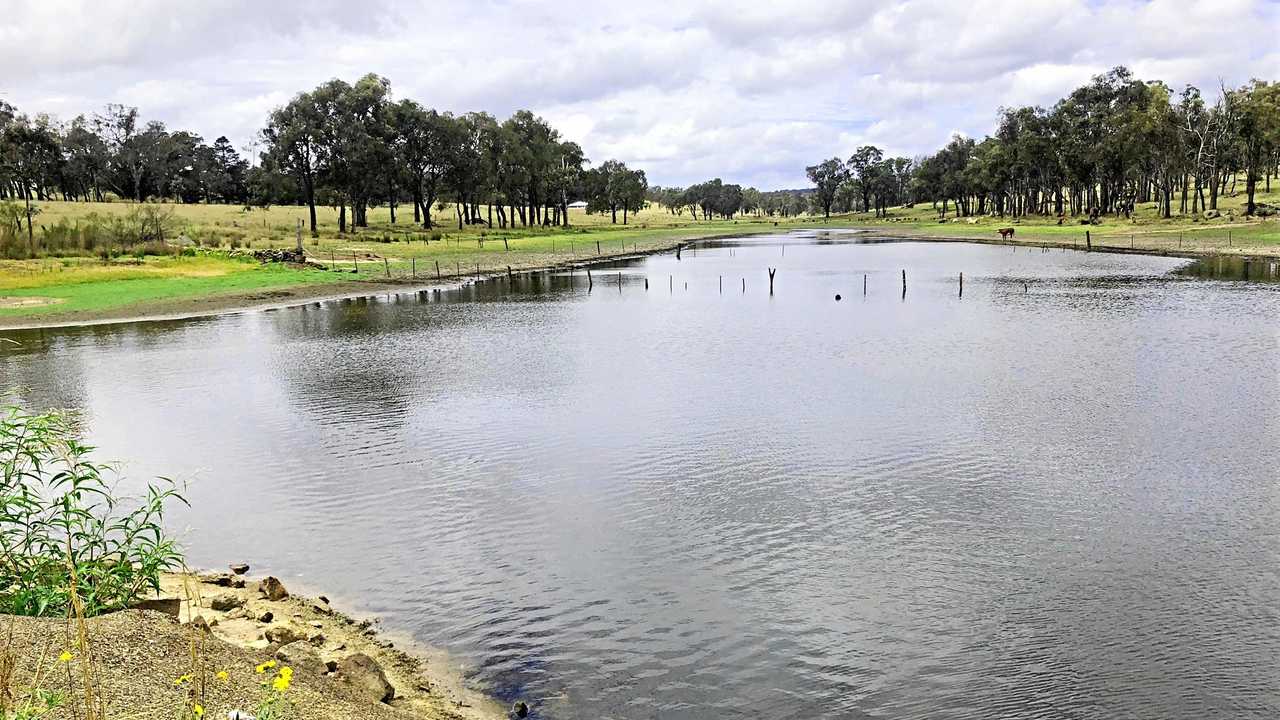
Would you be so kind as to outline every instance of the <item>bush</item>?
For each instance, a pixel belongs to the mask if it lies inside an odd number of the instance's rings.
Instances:
[[[0,488],[0,558],[0,613],[36,616],[67,616],[77,604],[85,617],[130,607],[145,591],[158,591],[161,573],[181,567],[183,557],[174,541],[165,535],[162,525],[164,511],[173,501],[187,503],[173,482],[165,480],[147,486],[145,497],[136,506],[122,507],[124,501],[107,481],[110,468],[87,459],[93,448],[79,443],[72,421],[64,413],[28,414],[18,407],[8,407],[0,417],[0,467],[4,468]]]

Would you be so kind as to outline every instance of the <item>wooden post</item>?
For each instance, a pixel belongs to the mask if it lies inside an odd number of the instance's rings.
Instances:
[[[964,280],[963,272],[959,272],[959,290],[958,297],[963,298]]]
[[[742,280],[742,292],[745,293],[745,277],[743,277]]]
[[[416,258],[411,257],[411,277],[416,279]]]
[[[719,276],[719,291],[721,295],[723,292],[723,275]]]
[[[1091,236],[1090,231],[1086,230],[1086,250],[1091,252]]]
[[[296,248],[299,253],[303,253],[302,228],[302,218],[297,218],[296,235]]]
[[[504,246],[504,251],[509,251],[509,248],[508,239],[505,235],[503,238]]]
[[[1029,287],[1026,281],[1023,281],[1024,290],[1024,294],[1028,292],[1029,292]]]
[[[868,275],[864,274],[863,292],[864,298],[867,294],[867,276]]]
[[[437,259],[435,262],[436,275],[437,279],[441,279],[441,272],[439,262]]]
[[[1232,244],[1232,235],[1231,230],[1228,230],[1228,245],[1231,246]]]
[[[774,280],[776,272],[776,268],[768,268],[769,282],[769,292],[771,296],[774,294]]]
[[[512,269],[510,265],[508,265],[507,268],[508,274],[508,278],[509,282],[513,282],[513,274]]]
[[[330,269],[336,269],[336,259],[334,254],[331,250],[331,260]]]
[[[476,267],[476,281],[478,282],[480,278],[480,268],[477,262]]]
[[[677,261],[681,261],[681,254],[682,246],[678,244],[676,250],[676,255]]]
[[[593,280],[590,268],[588,266],[587,271],[587,275],[589,283],[589,293],[593,286]]]
[[[673,292],[673,275],[669,275],[669,294]]]
[[[906,272],[904,268],[902,271],[902,288],[903,296],[905,297],[907,289],[907,281]]]
[[[649,282],[647,276],[646,276],[644,280],[644,287],[647,292],[649,288]]]
[[[596,243],[597,249],[598,256],[601,252],[600,240],[599,242],[597,239]]]
[[[384,266],[387,278],[390,278],[391,276],[389,269],[389,263],[388,259],[384,256]]]
[[[617,278],[618,287],[620,294],[622,291],[622,273],[618,271]]]
[[[358,268],[357,257],[355,253],[353,253],[353,272],[358,273]]]

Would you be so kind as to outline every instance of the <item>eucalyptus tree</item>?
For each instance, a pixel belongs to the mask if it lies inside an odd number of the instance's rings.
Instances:
[[[818,205],[822,210],[826,218],[830,218],[830,211],[838,189],[846,180],[849,174],[847,168],[839,158],[832,158],[813,166],[806,168],[806,174],[811,182],[815,184],[817,188],[815,198]]]
[[[308,207],[310,232],[313,237],[317,237],[316,189],[319,176],[327,166],[330,147],[326,144],[324,130],[325,116],[313,91],[300,93],[287,104],[273,111],[269,117],[267,126],[261,131],[261,137],[266,147],[263,157],[266,164],[296,178],[303,200]]]

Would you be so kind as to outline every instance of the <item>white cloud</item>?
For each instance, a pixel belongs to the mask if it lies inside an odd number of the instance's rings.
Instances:
[[[1096,73],[1126,63],[1142,78],[1164,80],[1176,89],[1190,82],[1212,95],[1220,78],[1229,85],[1279,74],[1280,5],[1263,0],[1188,3],[1181,0],[949,0],[743,2],[739,0],[699,0],[636,11],[633,3],[616,0],[545,2],[518,0],[368,0],[355,7],[345,0],[230,0],[177,4],[163,0],[0,0],[0,96],[29,112],[52,112],[64,118],[97,110],[108,101],[136,104],[146,116],[214,138],[225,133],[240,147],[253,138],[271,108],[331,77],[355,78],[369,71],[389,77],[396,95],[455,112],[484,109],[500,117],[525,106],[547,117],[598,162],[613,156],[645,169],[654,183],[683,184],[714,176],[764,187],[800,187],[805,165],[873,142],[890,153],[912,155],[935,149],[956,129],[978,137],[992,129],[1000,106],[1051,103]]]

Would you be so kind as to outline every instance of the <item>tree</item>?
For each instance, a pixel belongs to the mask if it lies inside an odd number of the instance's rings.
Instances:
[[[806,173],[810,181],[816,185],[817,189],[816,196],[825,218],[829,218],[832,205],[838,188],[848,178],[848,172],[843,162],[838,158],[831,158],[817,165],[806,168]]]
[[[309,211],[309,226],[312,237],[318,237],[316,206],[316,188],[317,178],[327,162],[329,149],[324,140],[323,131],[324,115],[313,93],[300,93],[287,104],[273,111],[260,135],[267,149],[263,153],[264,164],[296,178]]]
[[[1235,116],[1236,126],[1246,177],[1246,215],[1253,215],[1257,209],[1255,198],[1257,183],[1264,169],[1274,167],[1276,149],[1280,147],[1280,83],[1270,83],[1255,79],[1248,85],[1228,94]]]
[[[16,186],[24,202],[24,209],[29,245],[34,256],[36,250],[32,219],[39,210],[32,205],[32,194],[56,172],[61,162],[61,153],[56,135],[47,128],[20,119],[7,124],[0,136],[0,164],[4,173]]]

